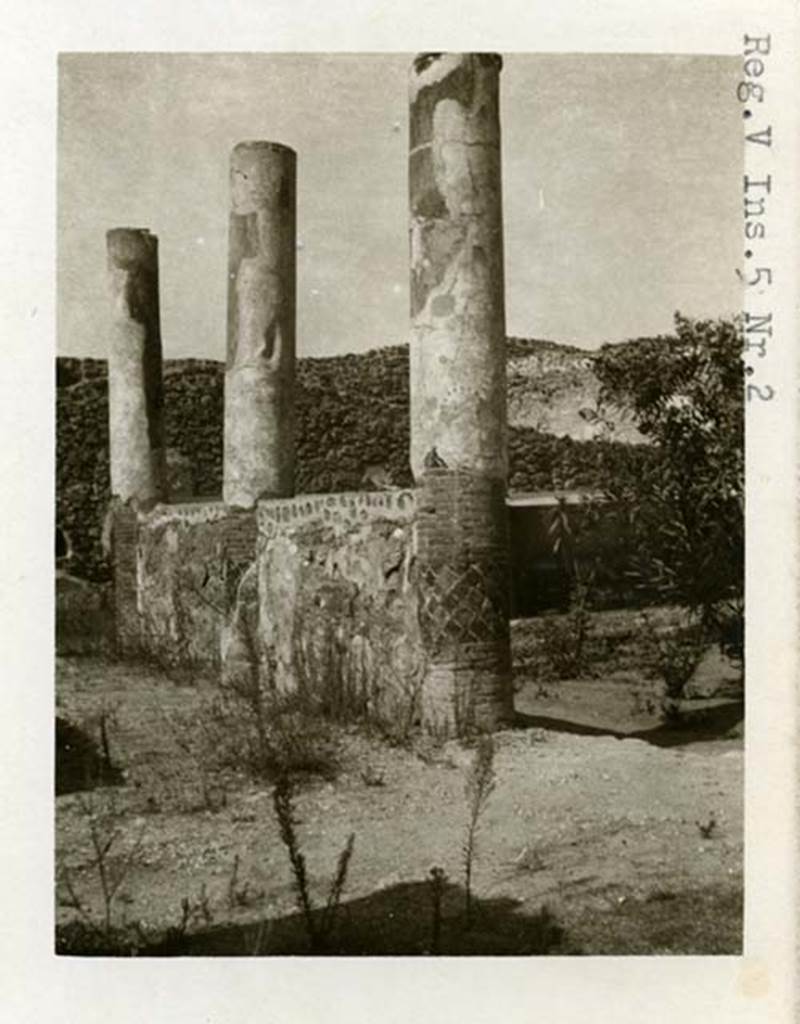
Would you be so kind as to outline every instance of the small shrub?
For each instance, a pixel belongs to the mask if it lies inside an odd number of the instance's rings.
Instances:
[[[651,716],[655,715],[658,709],[656,702],[652,695],[635,687],[631,692],[632,710],[634,715],[646,715]]]
[[[447,751],[447,738],[450,733],[444,730],[433,732],[427,730],[419,733],[414,739],[411,745],[413,752],[417,758],[427,765],[438,765],[449,768],[456,768],[456,763]]]
[[[472,761],[468,770],[465,785],[465,794],[468,806],[468,822],[462,850],[464,862],[465,884],[465,912],[467,927],[472,923],[472,895],[471,888],[473,864],[475,854],[477,830],[481,816],[495,787],[494,756],[494,744],[491,736],[486,735],[479,738]]]
[[[200,886],[198,897],[194,899],[184,896],[181,901],[181,915],[178,923],[169,927],[162,933],[156,935],[144,936],[147,945],[155,948],[160,955],[180,955],[184,949],[184,944],[187,934],[196,927],[209,928],[213,922],[213,916],[210,906],[205,883]]]
[[[371,681],[362,666],[358,665],[343,641],[338,637],[333,623],[326,623],[321,636],[299,638],[293,648],[293,665],[297,678],[298,696],[306,706],[327,719],[341,723],[364,721],[369,718],[372,704]]]
[[[213,811],[221,809],[227,802],[226,788],[234,777],[244,774],[258,780],[272,781],[284,774],[298,775],[317,775],[331,780],[337,775],[340,764],[340,737],[336,726],[308,707],[300,694],[280,695],[252,676],[245,684],[240,680],[220,686],[212,696],[205,698],[191,714],[170,715],[169,723],[175,743],[193,764],[198,779],[202,806]]]
[[[256,696],[231,690],[224,690],[204,708],[203,726],[215,746],[217,763],[232,769],[245,769],[256,778],[271,780],[285,774],[319,775],[326,778],[335,778],[339,768],[339,739],[335,727],[313,708],[309,708],[301,694],[281,695],[264,689]]]
[[[181,902],[181,914],[177,923],[164,929],[145,929],[139,921],[123,921],[115,924],[107,931],[98,928],[91,922],[80,917],[56,927],[56,954],[61,955],[88,956],[136,956],[144,954],[179,955],[184,952],[186,935],[196,927],[209,928],[213,921],[205,885],[201,885],[197,899],[184,897]]]
[[[246,880],[241,885],[239,876],[240,860],[238,852],[234,858],[232,868],[227,887],[227,903],[230,910],[252,906],[262,901],[266,895],[264,889],[253,889]]]
[[[293,666],[297,682],[297,694],[306,707],[327,720],[342,724],[355,723],[377,729],[391,745],[408,746],[414,728],[420,718],[420,700],[424,676],[423,668],[417,664],[402,672],[394,665],[377,657],[363,637],[347,632],[352,626],[331,620],[307,629],[296,639],[293,649]]]
[[[705,823],[698,821],[695,823],[702,838],[706,839],[710,839],[716,834],[718,827],[718,821],[713,811],[709,815],[708,819]]]
[[[292,871],[298,907],[302,914],[312,952],[319,952],[327,949],[336,924],[336,919],[354,847],[355,835],[351,833],[338,858],[336,872],[330,886],[326,904],[320,915],[314,912],[310,894],[305,858],[301,850],[297,833],[294,802],[294,789],[290,776],[286,774],[280,777],[273,790],[273,803],[280,830],[280,835],[288,854]]]
[[[707,617],[711,630],[716,636],[720,651],[727,657],[741,666],[744,660],[745,627],[744,618],[744,599],[737,601],[731,601],[717,605],[707,611]]]
[[[121,894],[122,885],[139,862],[144,829],[140,830],[125,852],[121,851],[123,832],[120,822],[121,817],[112,794],[99,801],[96,797],[81,795],[77,803],[88,832],[93,854],[90,866],[101,895],[101,905],[99,914],[93,907],[85,893],[80,891],[70,870],[61,863],[57,875],[57,899],[59,904],[75,911],[80,922],[79,927],[72,930],[72,941],[79,943],[93,936],[95,941],[110,948],[125,948],[130,945],[131,934]]]
[[[80,918],[56,926],[55,950],[57,955],[72,956],[137,956],[144,943],[143,934],[136,923],[112,927],[107,931],[97,928],[94,924]]]
[[[578,527],[578,520],[571,512],[564,496],[559,496],[550,516],[548,531],[553,554],[561,563],[565,578],[569,581],[569,610],[563,618],[547,620],[545,631],[545,652],[555,678],[562,679],[579,677],[585,670],[585,645],[591,625],[589,603],[595,576],[595,570],[587,568],[583,548],[582,530]]]
[[[549,616],[542,619],[542,645],[544,656],[544,677],[559,680],[578,678],[586,673],[586,642],[591,626],[591,618],[583,596],[574,597],[568,614],[560,616]]]
[[[380,709],[371,709],[368,722],[375,725],[383,739],[390,745],[407,749],[411,746],[415,731],[421,720],[421,697],[425,673],[421,664],[403,674],[390,665],[381,665],[380,669],[384,695],[391,694],[391,700],[384,699],[384,706]]]
[[[683,697],[685,687],[697,668],[706,648],[706,637],[702,624],[691,620],[678,627],[665,632],[659,632],[645,614],[643,618],[645,628],[647,659],[651,670],[662,680],[664,688],[662,703],[662,710],[666,718],[677,723],[681,720],[680,702]]]
[[[361,773],[361,779],[365,786],[370,787],[381,787],[385,786],[385,774],[368,765]]]

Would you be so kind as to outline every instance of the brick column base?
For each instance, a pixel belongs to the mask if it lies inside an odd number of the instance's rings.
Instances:
[[[111,559],[112,563],[115,627],[115,639],[118,654],[122,656],[134,656],[140,653],[141,646],[140,625],[137,601],[137,553],[138,533],[137,510],[116,500],[111,511]]]
[[[510,645],[510,583],[509,544],[504,480],[462,471],[439,468],[426,471],[421,477],[418,496],[417,551],[420,586],[420,627],[428,665],[423,689],[422,706],[423,725],[434,731],[460,735],[473,730],[493,730],[510,723],[514,717]]]

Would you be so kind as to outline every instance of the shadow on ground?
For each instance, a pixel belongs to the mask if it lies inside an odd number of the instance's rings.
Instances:
[[[695,889],[659,888],[608,904],[606,909],[572,914],[561,922],[545,905],[533,913],[525,912],[509,898],[474,900],[472,924],[466,927],[463,888],[447,885],[437,938],[429,882],[403,883],[341,905],[327,942],[315,948],[309,941],[307,925],[301,914],[213,926],[187,934],[175,929],[154,936],[132,926],[105,934],[78,920],[56,927],[57,955],[178,957],[183,956],[408,956],[431,955],[461,956],[618,955],[742,955],[743,896],[741,885],[734,883]],[[313,916],[319,929],[322,911]]]
[[[472,923],[467,927],[464,911],[464,890],[457,885],[447,885],[443,894],[441,917],[437,935],[430,883],[424,881],[399,884],[340,905],[333,927],[324,942],[310,943],[306,920],[298,913],[276,918],[215,926],[189,934],[168,933],[156,942],[141,942],[135,950],[120,935],[104,940],[98,935],[88,935],[81,924],[60,926],[57,930],[56,952],[63,955],[216,956],[265,956],[320,955],[324,956],[515,955],[576,954],[581,950],[567,948],[565,931],[546,906],[533,913],[524,913],[513,899],[473,899]],[[313,915],[316,929],[321,930],[324,912],[319,910]]]
[[[570,926],[570,936],[584,954],[625,956],[642,955],[688,955],[701,956],[718,955],[741,956],[743,949],[743,892],[740,883],[731,883],[694,889],[657,888],[646,895],[627,899],[613,908],[600,913],[584,914]]]
[[[90,735],[80,728],[57,715],[55,737],[55,788],[57,796],[75,792],[90,790],[103,785],[118,785],[123,781],[121,773],[100,750]]]
[[[729,733],[743,721],[743,706],[741,701],[728,701],[696,709],[683,709],[681,722],[662,722],[649,729],[633,731],[624,731],[571,721],[555,717],[516,712],[515,723],[519,728],[535,728],[578,735],[599,736],[608,736],[619,739],[638,739],[659,747],[672,747],[727,738]]]

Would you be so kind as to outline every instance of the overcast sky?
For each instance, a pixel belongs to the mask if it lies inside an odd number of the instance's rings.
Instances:
[[[60,57],[58,277],[58,350],[61,355],[106,355],[105,230],[117,226],[147,226],[159,236],[164,355],[224,359],[229,151],[239,140],[260,138],[290,144],[298,153],[298,354],[325,355],[405,342],[408,329],[407,77],[410,55],[130,54],[71,54]],[[735,93],[739,62],[734,57],[511,54],[501,74],[502,139],[508,333],[586,346],[671,330],[673,311],[700,316],[731,315],[742,303],[735,272],[741,252],[742,121]]]

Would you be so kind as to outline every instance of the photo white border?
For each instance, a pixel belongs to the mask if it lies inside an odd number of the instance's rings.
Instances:
[[[0,529],[3,696],[3,918],[0,928],[0,1011],[8,1022],[174,1022],[400,1022],[584,1021],[746,1024],[795,1020],[796,823],[797,537],[797,371],[798,105],[800,70],[796,5],[790,0],[672,0],[645,5],[629,0],[546,3],[541,0],[378,3],[311,0],[174,0],[169,4],[145,0],[131,6],[93,0],[8,0],[2,5],[4,36],[0,78],[5,158],[0,164],[0,193],[4,200],[1,302],[4,367],[0,403],[4,513]],[[746,848],[746,944],[744,957],[323,960],[79,960],[53,956],[52,689],[55,283],[57,53],[61,51],[417,51],[741,53],[743,33],[772,34],[767,103],[775,137],[769,253],[776,270],[773,338],[767,364],[778,395],[774,402],[748,408]]]

